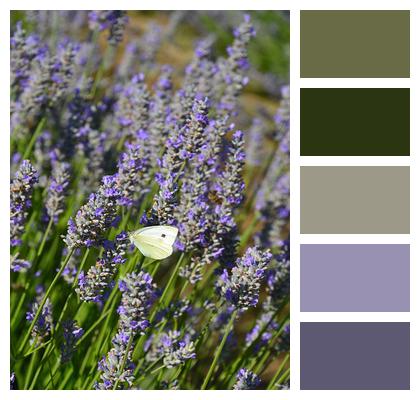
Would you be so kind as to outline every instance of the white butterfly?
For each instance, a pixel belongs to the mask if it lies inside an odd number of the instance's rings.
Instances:
[[[163,225],[164,226],[151,226],[142,228],[130,233],[129,234],[130,241],[137,247],[144,256],[157,260],[165,259],[171,255],[173,251],[173,245],[176,239],[179,230],[176,227]]]

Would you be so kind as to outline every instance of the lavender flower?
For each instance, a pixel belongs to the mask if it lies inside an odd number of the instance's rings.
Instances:
[[[117,203],[121,196],[120,192],[116,186],[116,176],[105,176],[100,187],[97,192],[91,194],[87,203],[80,208],[74,219],[69,219],[67,235],[64,239],[65,243],[69,248],[73,248],[85,246],[89,247],[101,245],[105,231],[113,224],[117,216]]]
[[[134,365],[132,362],[132,355],[134,348],[133,344],[128,347],[130,336],[123,332],[118,332],[111,341],[113,346],[106,356],[103,357],[98,363],[98,369],[101,373],[100,380],[102,381],[94,383],[94,388],[98,390],[111,390],[115,387],[117,389],[123,389],[125,383],[132,387],[134,380]],[[127,360],[126,361],[123,367],[123,360]]]
[[[108,390],[114,388],[121,389],[125,383],[132,387],[134,379],[134,365],[132,361],[132,355],[134,348],[134,339],[139,335],[143,335],[149,324],[147,317],[151,307],[156,297],[156,285],[153,283],[150,275],[142,271],[137,274],[133,272],[120,281],[119,286],[122,296],[121,302],[118,311],[120,317],[118,326],[119,328],[112,341],[113,346],[106,356],[102,358],[98,365],[98,367],[101,372],[101,382],[95,384],[95,388]]]
[[[156,57],[158,51],[162,41],[162,34],[160,26],[152,22],[149,25],[147,29],[143,35],[140,42],[140,60],[143,65],[149,68],[154,64]]]
[[[89,98],[91,89],[92,82],[89,81],[89,83],[82,87],[77,87],[73,89],[71,98],[67,106],[67,114],[64,123],[63,136],[61,136],[58,145],[61,152],[63,154],[68,158],[72,157],[74,153],[76,143],[80,143],[87,135],[82,136],[82,127],[91,126],[94,113],[94,109]]]
[[[76,344],[79,338],[80,339],[84,332],[83,328],[79,327],[76,321],[67,320],[62,323],[63,331],[64,341],[61,347],[61,362],[62,364],[66,363],[70,361],[76,348]]]
[[[11,256],[11,260],[10,262],[11,266],[11,270],[14,272],[25,272],[29,269],[31,268],[31,262],[23,259],[18,259],[18,254],[14,254],[16,255]]]
[[[248,164],[253,167],[258,166],[262,163],[261,162],[265,156],[264,153],[264,143],[265,127],[262,120],[258,118],[254,118],[249,133],[245,139],[246,145],[246,159]]]
[[[31,205],[31,199],[34,186],[38,181],[38,174],[29,160],[23,160],[10,186],[10,226],[11,246],[17,246],[21,244],[21,236],[24,230],[24,226],[28,215],[28,210]]]
[[[152,163],[161,156],[160,149],[163,148],[170,131],[167,121],[170,117],[171,111],[172,89],[172,81],[171,76],[172,72],[172,68],[168,66],[162,66],[161,73],[155,85],[155,93],[152,99],[150,109],[150,122],[149,126],[150,138],[149,137]]]
[[[251,24],[249,15],[244,15],[244,21],[234,31],[235,38],[232,46],[227,48],[228,56],[226,62],[219,65],[223,75],[225,83],[225,90],[219,105],[222,115],[231,111],[235,108],[238,97],[243,88],[247,84],[248,79],[244,74],[244,72],[249,66],[247,55],[247,46],[251,39],[255,34],[255,30]]]
[[[109,33],[108,42],[112,45],[116,45],[123,40],[123,36],[125,27],[128,21],[127,11],[116,10],[110,11],[104,10],[99,11],[93,11],[89,12],[89,25],[90,29],[95,30],[102,31],[109,28]]]
[[[260,212],[263,225],[261,231],[256,238],[256,244],[266,247],[270,247],[276,253],[280,251],[283,244],[284,232],[289,222],[290,210],[290,186],[289,167],[290,163],[289,148],[289,134],[286,133],[277,148],[270,166],[264,179],[256,195],[256,209]]]
[[[237,235],[237,229],[233,215],[242,200],[244,186],[241,175],[243,166],[243,135],[239,130],[234,134],[229,148],[224,170],[220,171],[216,162],[218,153],[221,149],[221,138],[227,133],[223,120],[210,125],[206,131],[209,135],[209,142],[202,147],[202,152],[191,162],[192,172],[184,178],[184,182],[181,192],[180,213],[184,213],[183,219],[178,215],[181,243],[186,249],[190,250],[202,248],[202,252],[195,251],[191,258],[191,262],[181,269],[180,274],[194,283],[201,279],[203,267],[216,259],[225,267],[231,268],[236,257]],[[214,186],[214,190],[209,189]],[[214,174],[216,178],[214,183]]]
[[[86,172],[82,176],[81,189],[82,193],[89,193],[93,188],[97,188],[103,175],[104,159],[106,134],[95,129],[94,129],[89,125],[85,125],[78,130],[73,138],[78,142],[76,146],[79,153],[85,157],[87,161]]]
[[[122,293],[122,297],[118,312],[120,316],[120,327],[127,331],[132,330],[142,335],[149,325],[147,318],[150,309],[156,297],[156,285],[153,283],[152,278],[148,273],[142,271],[138,274],[132,273],[120,281],[119,288]]]
[[[58,161],[53,163],[52,172],[48,189],[46,203],[46,211],[48,216],[56,223],[57,223],[59,217],[64,210],[64,205],[66,193],[69,184],[70,176],[69,171],[70,167],[68,163]]]
[[[103,299],[103,295],[106,289],[109,288],[116,273],[118,266],[125,263],[125,256],[128,244],[128,236],[124,231],[116,236],[115,242],[104,242],[104,255],[96,261],[96,264],[89,269],[87,273],[81,272],[78,278],[79,288],[75,290],[79,295],[81,300],[87,302],[99,302]]]
[[[279,328],[279,324],[273,320],[273,312],[266,311],[261,316],[256,322],[254,326],[251,331],[247,333],[245,341],[248,346],[253,345],[253,351],[258,352],[261,348],[265,348],[275,333]],[[264,333],[260,334],[263,329],[265,329]],[[258,337],[260,340],[256,341]]]
[[[76,248],[70,258],[67,264],[62,273],[63,278],[68,284],[72,285],[76,276],[78,267],[80,263],[81,248]],[[64,247],[62,252],[62,256],[65,258],[70,250],[66,247]]]
[[[216,220],[213,227],[213,238],[212,243],[214,258],[219,259],[222,265],[231,268],[236,257],[236,248],[238,243],[237,232],[237,227],[234,218],[234,213],[241,203],[243,199],[243,194],[245,187],[242,177],[242,172],[245,158],[243,134],[241,131],[236,131],[233,136],[232,141],[229,148],[224,170],[216,176],[215,189],[222,202],[215,207],[215,212]]]
[[[283,302],[288,296],[290,292],[290,262],[287,255],[283,257],[276,256],[273,265],[273,269],[268,270],[267,289],[267,297],[264,303],[264,308],[268,311],[273,311],[277,310],[281,307]]]
[[[243,194],[245,187],[242,177],[242,172],[245,160],[244,143],[244,137],[242,131],[237,130],[233,135],[228,154],[224,170],[217,182],[217,191],[225,198],[227,203],[235,208],[239,206],[243,199]]]
[[[125,206],[131,206],[138,200],[141,193],[141,185],[143,182],[144,178],[143,174],[145,165],[144,160],[142,157],[141,146],[137,144],[126,143],[126,151],[122,154],[118,163],[117,185],[122,194],[118,204]]]
[[[163,348],[163,364],[168,368],[172,368],[178,365],[184,364],[187,360],[192,359],[196,357],[195,350],[195,344],[191,340],[190,336],[187,335],[180,339],[180,332],[176,331],[170,331],[162,337],[161,340]]]
[[[32,338],[31,342],[35,347],[43,343],[46,339],[50,335],[53,324],[52,310],[52,306],[51,302],[48,297],[36,322],[31,333]],[[26,320],[31,321],[34,319],[37,312],[40,304],[44,296],[42,291],[40,291],[31,307],[30,311],[26,313]]]
[[[244,368],[240,369],[237,375],[237,380],[233,388],[235,390],[254,390],[258,388],[258,387],[261,383],[261,379],[255,374],[251,371]]]
[[[16,376],[14,372],[12,372],[10,376],[10,390],[17,390],[18,387],[17,384]]]
[[[183,128],[175,133],[170,135],[167,141],[166,151],[160,162],[161,171],[157,176],[157,180],[160,186],[160,190],[154,198],[150,220],[156,221],[160,224],[164,224],[173,225],[176,221],[175,211],[178,201],[177,196],[178,186],[177,181],[181,179],[183,175],[183,170],[186,165],[187,161],[193,159],[199,152],[201,148],[205,143],[205,130],[209,123],[207,115],[208,111],[207,105],[207,101],[197,98],[194,102],[193,108],[189,118]]]
[[[151,343],[146,342],[145,349],[147,349],[146,358],[150,363],[162,359],[163,365],[167,368],[173,368],[184,363],[190,359],[194,359],[196,357],[195,350],[195,345],[190,334],[186,334],[182,337],[180,331],[170,330],[172,331],[165,332],[159,335],[154,336]]]
[[[258,302],[261,282],[265,275],[266,268],[272,257],[270,251],[262,251],[255,247],[253,248],[248,248],[244,256],[236,260],[236,265],[230,273],[225,269],[219,279],[220,292],[228,302],[233,305],[236,309],[244,311],[251,307],[255,307]]]
[[[290,89],[289,85],[284,85],[281,89],[282,98],[280,102],[280,105],[274,118],[274,120],[277,126],[276,132],[274,137],[279,143],[285,135],[289,132],[290,126]]]
[[[177,92],[176,99],[174,106],[174,115],[178,122],[178,126],[182,126],[186,123],[195,98],[200,97],[204,98],[212,96],[212,87],[211,83],[214,72],[213,64],[209,59],[213,38],[209,37],[200,41],[199,41],[196,47],[193,58],[189,65],[185,68],[186,76],[181,90]]]
[[[141,73],[134,76],[128,84],[124,88],[120,95],[119,99],[116,105],[116,110],[115,114],[121,129],[123,135],[135,142],[146,143],[149,118],[150,96],[147,86],[144,81],[144,74]]]
[[[26,36],[26,32],[22,27],[22,23],[20,20],[16,25],[16,29],[11,38],[10,47],[11,86],[16,90],[24,88],[30,74],[32,60],[37,56],[41,45],[37,36],[33,35]]]
[[[75,66],[74,61],[77,50],[77,46],[71,44],[60,45],[58,49],[58,54],[53,56],[47,54],[37,59],[24,90],[19,98],[16,111],[22,117],[23,121],[30,121],[36,119],[44,109],[50,109],[58,106],[67,93],[74,71]]]

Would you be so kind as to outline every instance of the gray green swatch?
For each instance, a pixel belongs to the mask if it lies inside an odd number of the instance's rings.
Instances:
[[[307,234],[410,234],[410,171],[408,166],[336,166],[332,167],[304,166],[301,170],[301,222],[301,233]]]
[[[300,114],[300,155],[305,156],[410,156],[410,88],[305,88],[301,89],[300,98],[301,109]]]
[[[351,77],[364,78],[408,78],[410,74],[410,12],[405,10],[366,10],[362,11],[350,10],[321,10],[311,11],[301,11],[300,15],[301,47],[301,78],[314,78],[318,77],[327,78]]]

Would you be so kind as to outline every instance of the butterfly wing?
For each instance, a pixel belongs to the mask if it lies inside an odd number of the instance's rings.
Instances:
[[[134,232],[130,236],[132,241],[144,256],[154,259],[159,260],[169,257],[172,254],[173,250],[172,246],[176,239],[178,232],[177,228],[169,226],[153,226],[142,228]]]

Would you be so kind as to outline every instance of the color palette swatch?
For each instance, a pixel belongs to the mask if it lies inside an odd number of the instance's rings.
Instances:
[[[410,156],[410,90],[406,88],[305,88],[300,91],[301,118],[300,123],[300,155],[305,156]]]
[[[392,322],[395,313],[410,313],[410,243],[400,242],[410,232],[410,87],[387,87],[386,80],[378,81],[374,78],[410,78],[410,10],[305,10],[300,14],[300,78],[313,78],[307,88],[300,87],[300,157],[317,157],[316,165],[308,165],[308,159],[300,167],[300,235],[306,242],[300,246],[300,387],[304,390],[406,390],[410,389],[410,322]],[[328,317],[337,318],[333,312],[352,317],[352,322],[325,322]],[[349,161],[348,165],[331,165],[339,156]],[[333,78],[328,83],[328,88],[320,87],[324,81],[315,78]],[[308,234],[316,236],[320,239],[308,244]],[[306,313],[311,313],[311,322],[305,322]],[[380,313],[371,321],[369,313]],[[353,78],[349,87],[349,81],[338,78]],[[395,236],[400,244],[392,244]],[[332,240],[322,235],[334,235]],[[354,235],[350,243],[347,235]],[[301,79],[303,86],[309,80]]]
[[[409,167],[399,166],[353,166],[349,167],[345,166],[303,166],[301,170],[301,233],[312,234],[408,234],[410,230],[410,174]]]
[[[410,312],[410,245],[395,244],[302,244],[300,250],[300,279],[301,311],[307,312]]]
[[[385,322],[375,323],[365,323],[355,322],[341,323],[337,322],[329,323],[314,323],[301,323],[300,331],[301,365],[301,389],[306,390],[404,390],[410,389],[410,323]]]
[[[410,12],[405,10],[335,10],[331,11],[325,10],[301,11],[300,20],[301,48],[300,52],[301,66],[301,77],[306,78],[406,78],[410,77]]]

